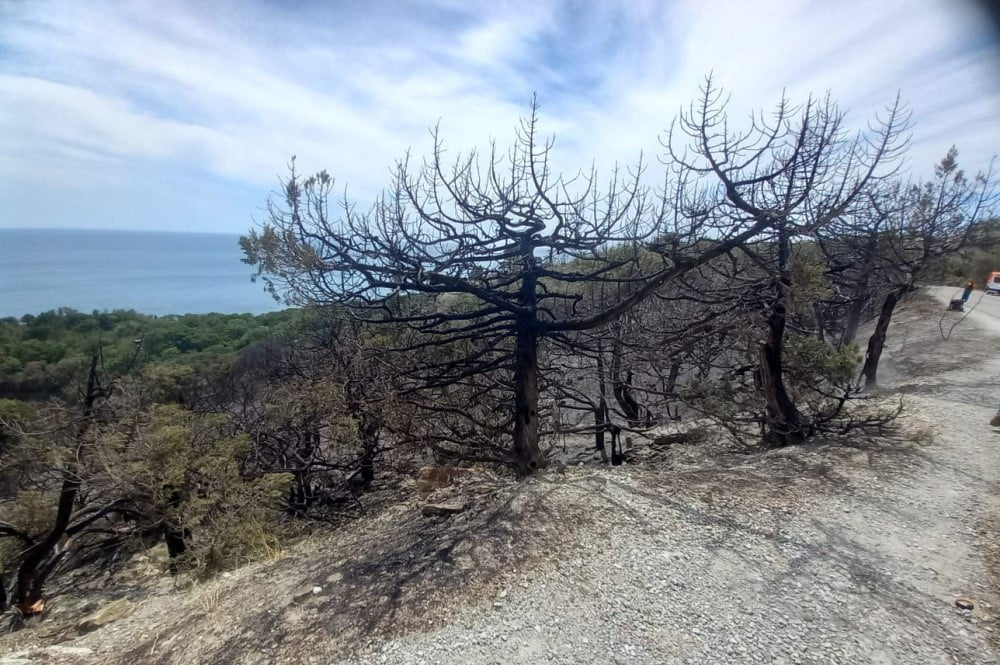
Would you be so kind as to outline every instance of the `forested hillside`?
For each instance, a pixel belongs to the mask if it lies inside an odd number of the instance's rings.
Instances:
[[[283,336],[304,316],[292,310],[262,315],[215,314],[154,317],[131,311],[112,311],[85,313],[68,308],[15,318],[0,319],[0,397],[14,398],[54,396],[71,387],[68,383],[90,354],[99,349],[106,362],[119,362],[137,353],[143,364],[172,364],[192,366],[205,363],[263,340]]]
[[[991,250],[998,191],[992,171],[966,176],[952,148],[923,182],[902,175],[909,115],[898,101],[856,135],[845,128],[845,112],[827,97],[797,106],[781,99],[771,115],[735,131],[723,94],[710,79],[662,142],[663,186],[647,186],[645,163],[565,178],[553,170],[537,107],[519,125],[509,150],[452,161],[438,136],[427,160],[400,161],[384,194],[370,207],[338,198],[331,175],[290,173],[261,223],[242,239],[246,260],[276,297],[299,307],[267,315],[146,316],[133,312],[51,312],[0,322],[0,605],[14,605],[20,619],[44,614],[47,584],[58,574],[119,560],[161,542],[169,549],[169,573],[206,576],[276,551],[298,538],[365,516],[366,499],[380,489],[401,487],[418,472],[425,481],[453,477],[472,464],[522,480],[572,458],[613,466],[636,461],[634,445],[698,440],[691,432],[663,432],[678,421],[706,420],[730,450],[771,450],[891,428],[899,406],[871,402],[896,306],[934,275],[982,270],[962,252]],[[432,516],[457,509],[434,505]]]

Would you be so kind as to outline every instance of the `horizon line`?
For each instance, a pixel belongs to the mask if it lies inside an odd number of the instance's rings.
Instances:
[[[0,226],[0,232],[7,231],[18,231],[43,232],[62,231],[85,232],[112,232],[135,233],[151,233],[199,235],[243,236],[242,233],[219,231],[189,230],[163,229],[135,229],[79,227],[12,227]]]

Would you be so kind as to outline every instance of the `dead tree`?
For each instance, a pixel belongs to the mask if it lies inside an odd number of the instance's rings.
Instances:
[[[237,358],[204,381],[194,405],[196,412],[225,414],[232,430],[250,435],[252,446],[245,465],[247,475],[290,473],[294,481],[289,491],[287,511],[295,515],[320,519],[329,518],[330,508],[342,504],[356,504],[355,495],[369,488],[375,479],[377,462],[383,452],[382,434],[388,419],[392,418],[390,367],[372,351],[364,349],[359,341],[364,333],[359,323],[331,315],[311,318],[306,324],[291,332],[288,339],[267,341],[246,349]]]
[[[69,408],[57,409],[54,422],[44,435],[45,441],[55,449],[64,445],[67,449],[64,463],[57,469],[54,496],[56,505],[55,516],[44,533],[34,534],[7,524],[0,528],[0,536],[13,536],[22,542],[24,549],[16,564],[13,600],[24,616],[41,612],[44,584],[68,552],[67,541],[117,508],[117,502],[112,502],[105,506],[79,505],[78,500],[85,476],[84,467],[93,444],[101,408],[113,391],[113,382],[102,376],[102,356],[98,351],[90,355],[84,389],[78,409]]]
[[[607,185],[601,188],[593,172],[568,179],[552,172],[549,160],[552,142],[539,137],[535,107],[506,155],[494,146],[486,160],[473,153],[450,164],[436,130],[432,157],[416,166],[408,155],[396,165],[394,181],[373,206],[363,210],[345,198],[332,205],[333,179],[325,172],[303,179],[292,169],[279,201],[271,201],[265,224],[242,239],[247,263],[254,265],[272,293],[298,305],[339,305],[361,320],[393,330],[395,350],[422,359],[406,372],[414,396],[435,395],[420,405],[444,421],[469,423],[468,429],[441,434],[440,444],[468,457],[507,464],[523,476],[546,464],[540,445],[539,394],[546,380],[538,359],[541,344],[559,344],[567,332],[591,329],[610,323],[677,276],[756,237],[770,223],[766,217],[668,216],[666,201],[656,201],[642,184],[643,165],[613,172]],[[595,281],[615,285],[620,295],[610,306],[596,307],[578,287]],[[672,219],[670,246],[651,256],[642,243],[663,232],[666,220]],[[467,436],[476,436],[481,445],[470,451]],[[510,404],[504,417],[495,409]]]
[[[621,464],[622,455],[620,436],[623,428],[620,424],[624,415],[612,408],[609,399],[609,375],[606,345],[613,342],[606,326],[599,329],[577,332],[572,336],[572,340],[549,349],[544,360],[544,366],[550,381],[549,391],[553,394],[566,418],[555,423],[550,433],[559,436],[571,434],[594,434],[594,449],[599,453],[603,463]],[[607,442],[610,437],[612,456],[608,456]]]
[[[897,172],[906,142],[903,136],[908,117],[898,101],[871,124],[868,131],[852,135],[844,125],[845,115],[830,98],[808,100],[802,107],[793,107],[784,98],[770,116],[755,113],[747,131],[732,132],[726,111],[726,99],[708,78],[698,103],[693,105],[672,125],[664,146],[683,186],[676,199],[687,217],[707,217],[739,224],[762,224],[767,233],[761,242],[736,248],[760,269],[762,278],[756,290],[770,295],[761,315],[764,329],[757,359],[756,386],[764,402],[765,440],[773,446],[800,442],[811,434],[811,426],[786,388],[783,376],[783,356],[793,282],[790,261],[795,240],[809,237],[860,203],[866,191]]]
[[[403,357],[387,357],[380,345],[366,342],[366,337],[374,332],[365,327],[362,323],[343,316],[327,313],[311,335],[305,336],[298,341],[314,361],[313,371],[343,386],[345,411],[354,423],[361,452],[356,468],[349,477],[352,487],[367,490],[374,482],[377,462],[386,447],[382,436],[392,425],[394,398],[394,386],[393,375],[407,363]]]
[[[626,316],[612,324],[611,331],[613,336],[611,351],[610,375],[613,395],[628,424],[632,428],[649,427],[652,423],[651,413],[648,407],[640,402],[636,392],[635,372],[626,358],[628,342],[643,334],[637,327],[635,323]]]
[[[875,272],[886,284],[875,328],[868,340],[862,375],[867,389],[877,385],[877,372],[891,319],[900,300],[919,286],[929,272],[942,258],[960,251],[967,243],[978,222],[996,215],[998,198],[993,161],[985,172],[969,177],[958,167],[956,150],[953,146],[935,168],[934,177],[929,181],[895,189],[893,196],[873,197],[871,203],[875,218],[882,223],[868,231],[870,241],[865,247],[877,253],[869,261],[877,266]]]
[[[820,304],[827,317],[838,323],[837,343],[841,345],[853,343],[862,324],[871,318],[887,288],[881,252],[884,239],[887,235],[890,216],[901,212],[895,208],[904,201],[899,195],[900,182],[886,182],[882,188],[873,188],[865,193],[866,204],[858,206],[815,233],[815,239],[826,263],[825,272],[833,295],[828,301]]]

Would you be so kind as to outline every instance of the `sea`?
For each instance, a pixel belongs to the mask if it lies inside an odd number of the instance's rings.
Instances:
[[[66,307],[89,313],[94,310],[132,309],[146,314],[159,315],[194,313],[261,313],[282,308],[264,289],[263,283],[251,283],[252,268],[240,262],[243,254],[238,245],[239,235],[130,231],[31,229],[0,229],[0,317],[16,317]]]

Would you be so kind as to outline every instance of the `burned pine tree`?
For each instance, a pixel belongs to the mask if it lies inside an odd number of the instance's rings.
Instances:
[[[614,413],[609,398],[606,344],[609,340],[606,326],[594,331],[584,331],[573,334],[572,339],[564,338],[562,343],[551,347],[542,360],[548,382],[548,391],[554,403],[553,410],[555,414],[546,433],[558,437],[580,434],[593,434],[594,448],[599,454],[603,463],[621,463],[620,435],[622,430],[620,414]],[[610,438],[611,455],[609,458],[607,444]]]
[[[343,409],[353,425],[353,438],[360,449],[360,453],[347,468],[349,485],[355,490],[369,489],[375,479],[377,463],[385,450],[384,433],[392,428],[393,418],[399,414],[394,411],[395,400],[393,376],[401,370],[401,359],[386,356],[384,345],[372,339],[374,332],[358,321],[327,312],[315,328],[297,340],[312,362],[312,371],[342,387],[344,405]]]
[[[741,245],[735,249],[756,268],[761,278],[752,290],[754,296],[767,295],[759,313],[763,323],[755,377],[756,387],[764,402],[765,442],[778,446],[801,442],[812,433],[812,425],[796,404],[785,383],[783,362],[793,281],[791,260],[795,243],[808,238],[862,202],[867,191],[897,172],[906,143],[903,136],[908,117],[898,101],[864,131],[853,134],[844,126],[845,115],[831,99],[809,99],[804,106],[794,107],[783,99],[769,117],[762,113],[753,115],[748,130],[732,132],[726,111],[727,101],[708,78],[699,102],[691,106],[672,127],[664,144],[679,181],[688,185],[677,201],[688,216],[717,219],[716,225],[759,223],[767,230],[759,243]]]
[[[645,431],[657,423],[647,400],[650,376],[653,371],[647,354],[641,353],[655,344],[646,328],[645,316],[637,312],[649,306],[650,297],[619,317],[603,325],[591,328],[560,333],[555,344],[549,344],[542,359],[548,379],[549,389],[561,415],[546,431],[561,437],[593,433],[595,448],[604,463],[621,464],[623,457],[622,433]],[[588,306],[599,311],[608,308],[621,298],[622,284],[612,280],[588,283],[577,290],[585,296]],[[629,266],[614,275],[620,278],[628,278],[635,266]],[[660,260],[656,253],[647,250],[645,261]],[[572,307],[580,307],[579,303],[570,303],[562,316],[569,316]],[[611,445],[610,458],[607,447],[609,440]]]
[[[85,389],[79,414],[73,421],[63,427],[68,444],[76,449],[60,472],[60,479],[55,517],[48,531],[33,541],[24,535],[27,546],[17,568],[14,596],[17,608],[25,615],[41,612],[43,586],[51,573],[65,553],[65,549],[58,547],[62,541],[80,527],[77,499],[82,483],[80,463],[92,441],[94,424],[100,404],[110,393],[110,389],[102,385],[99,367],[100,354],[94,352],[90,359]],[[74,517],[79,521],[73,525]]]
[[[826,273],[833,295],[825,305],[830,318],[840,323],[836,337],[838,345],[852,344],[856,340],[860,326],[871,318],[880,294],[886,289],[881,252],[882,239],[886,234],[890,215],[896,213],[893,202],[899,202],[899,182],[891,182],[879,189],[874,188],[866,194],[867,203],[847,213],[817,232],[815,237],[826,264]]]
[[[648,435],[650,429],[680,417],[680,384],[710,364],[719,335],[716,326],[724,309],[706,307],[706,299],[697,291],[707,286],[697,276],[706,269],[704,265],[672,281],[617,320],[597,328],[565,334],[562,344],[550,350],[546,358],[554,375],[551,388],[568,418],[556,426],[561,435],[593,432],[596,449],[605,463],[622,459],[622,434]],[[613,286],[601,294],[601,285],[593,285],[598,292],[589,294],[598,302],[612,302],[617,298]],[[607,449],[609,439],[612,447],[610,458]]]
[[[224,414],[233,432],[249,435],[252,444],[244,466],[248,476],[290,474],[292,478],[287,504],[288,513],[321,520],[339,514],[336,508],[357,506],[356,495],[372,486],[378,462],[383,453],[382,436],[387,419],[392,416],[392,383],[388,364],[376,357],[377,349],[365,349],[361,341],[366,331],[356,322],[322,314],[309,317],[285,339],[263,342],[248,348],[207,377],[201,387],[193,408],[197,413]]]
[[[343,398],[339,385],[329,381],[319,372],[310,354],[283,341],[271,340],[249,347],[208,375],[193,400],[193,411],[200,415],[224,414],[230,431],[248,435],[252,443],[244,465],[248,475],[290,474],[292,478],[286,508],[291,515],[312,517],[335,497],[340,497],[347,489],[343,479],[349,461],[339,457],[325,441],[336,427]]]
[[[998,197],[993,162],[986,171],[969,178],[958,166],[956,150],[953,146],[936,166],[932,180],[908,186],[898,186],[887,195],[870,199],[875,223],[861,229],[860,236],[868,239],[863,248],[873,254],[864,259],[877,267],[873,274],[883,283],[883,293],[874,330],[868,340],[862,374],[867,388],[875,388],[877,381],[877,371],[892,316],[898,304],[905,295],[916,289],[941,259],[962,250],[979,222],[995,216]]]
[[[615,171],[602,187],[593,172],[567,179],[553,172],[550,164],[551,140],[540,140],[534,107],[507,154],[494,147],[486,160],[474,153],[446,165],[444,148],[435,130],[432,157],[415,166],[408,155],[396,165],[394,181],[375,204],[364,211],[350,201],[331,202],[333,179],[324,172],[304,180],[294,170],[284,185],[283,202],[271,202],[264,225],[241,240],[249,264],[254,265],[273,293],[296,305],[341,305],[357,318],[392,331],[395,350],[415,360],[403,373],[410,382],[409,395],[447,429],[437,441],[457,455],[507,464],[524,476],[547,463],[540,444],[540,394],[547,378],[538,358],[541,344],[563,344],[568,332],[597,328],[613,321],[676,276],[751,239],[769,224],[765,218],[674,217],[641,183],[643,167]],[[615,284],[620,297],[605,307],[588,300],[580,285],[596,282]],[[671,244],[650,259],[642,243],[663,231],[671,219]],[[431,444],[434,422],[426,423]]]
[[[4,561],[5,573],[10,572],[13,578],[13,601],[23,617],[40,613],[44,605],[43,594],[46,583],[60,566],[80,549],[72,546],[74,540],[86,540],[92,529],[101,534],[101,522],[112,516],[128,515],[131,511],[119,497],[103,495],[95,479],[94,467],[99,465],[101,439],[109,421],[115,418],[110,398],[118,392],[122,379],[138,362],[143,351],[139,344],[129,357],[112,365],[116,371],[108,371],[101,347],[95,348],[80,369],[85,371],[78,400],[55,401],[39,409],[32,424],[7,422],[0,415],[0,424],[17,435],[20,443],[17,449],[5,451],[6,463],[20,476],[7,485],[0,503],[15,506],[12,512],[24,519],[25,525],[0,523],[0,539],[13,538],[21,544],[14,556]],[[24,511],[18,502],[26,496],[32,497],[30,507],[47,507],[40,520],[32,510]],[[7,603],[6,580],[0,577],[0,599]],[[97,543],[97,549],[116,540],[113,536]]]

